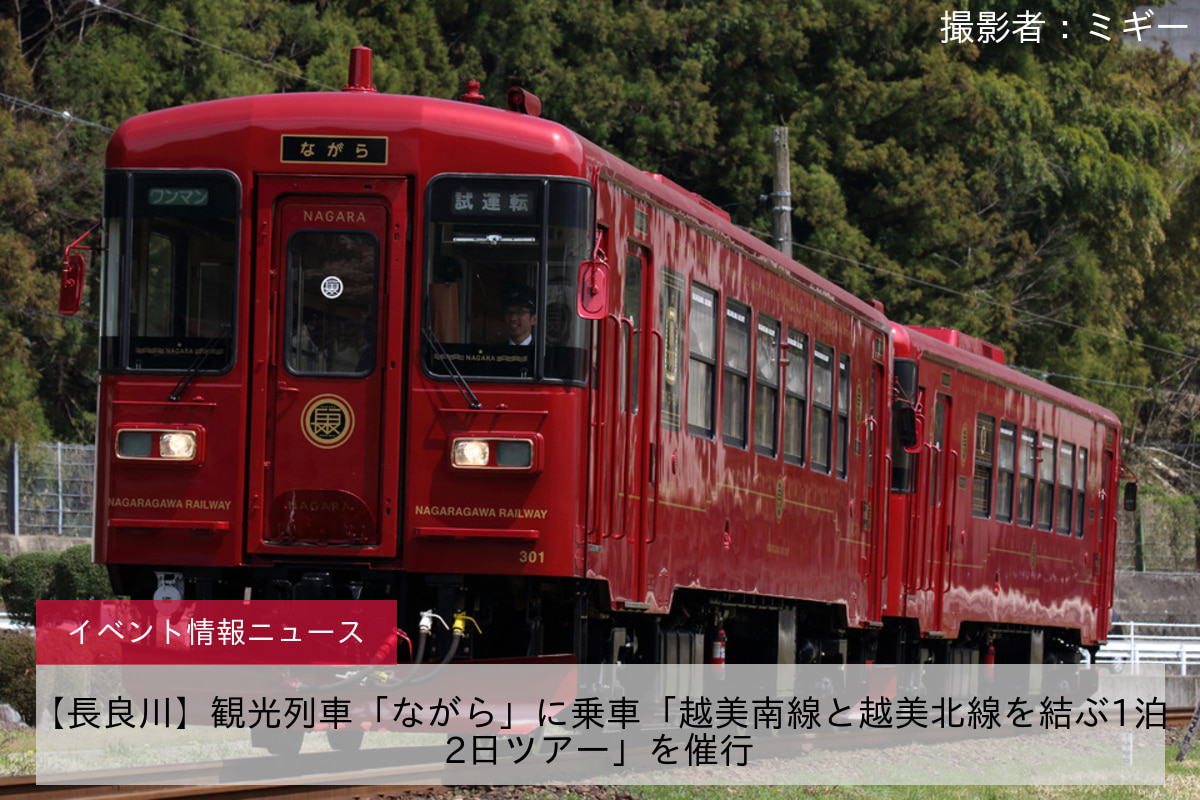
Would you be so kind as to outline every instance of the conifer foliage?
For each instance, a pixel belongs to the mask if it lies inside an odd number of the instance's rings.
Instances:
[[[770,128],[790,127],[796,257],[859,295],[883,300],[894,319],[915,324],[952,326],[1003,345],[1011,362],[1118,410],[1132,431],[1191,442],[1195,436],[1200,268],[1196,69],[1171,53],[1123,44],[1119,24],[1131,7],[1114,1],[1037,3],[1038,26],[1021,4],[999,0],[954,12],[930,0],[702,0],[687,3],[628,0],[315,0],[106,0],[0,0],[0,120],[0,408],[0,440],[92,437],[96,326],[55,318],[53,278],[62,246],[98,218],[105,129],[143,111],[231,95],[340,89],[350,46],[365,44],[375,51],[374,81],[380,90],[455,97],[465,77],[477,78],[493,102],[516,82],[542,97],[545,113],[645,169],[665,175],[729,208],[737,222],[765,235],[771,223],[759,198],[771,190]],[[1114,20],[1108,39],[1094,33],[1093,13]]]

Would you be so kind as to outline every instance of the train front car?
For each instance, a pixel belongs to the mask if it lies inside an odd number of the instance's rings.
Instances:
[[[126,121],[110,142],[106,177],[96,555],[129,596],[207,598],[395,598],[401,627],[411,631],[430,609],[455,624],[431,640],[427,658],[574,657],[591,661],[868,661],[881,637],[889,389],[892,331],[882,309],[852,297],[730,224],[729,215],[660,176],[645,174],[554,123],[535,118],[537,100],[514,89],[508,112],[463,102],[378,94],[370,84],[368,51],[359,49],[344,92],[236,98],[159,111]]]
[[[903,577],[884,600],[885,613],[904,618],[907,636],[901,638],[897,660],[950,662],[1077,663],[1081,648],[1093,650],[1105,639],[1111,619],[1117,514],[1116,491],[1121,469],[1121,424],[1114,413],[1005,366],[1001,349],[953,330],[895,326],[898,405],[918,408],[917,443],[907,449],[894,444],[889,561],[889,573]]]
[[[101,282],[102,343],[95,553],[110,566],[122,592],[138,597],[239,598],[396,598],[405,628],[429,608],[466,629],[484,628],[487,656],[541,653],[538,603],[561,600],[536,583],[537,576],[558,577],[569,605],[583,515],[590,323],[576,314],[575,288],[581,262],[592,257],[593,201],[580,141],[555,123],[470,103],[385,95],[370,86],[369,58],[358,52],[343,92],[233,98],[149,113],[123,123],[109,145],[105,183],[106,252]],[[544,649],[571,652],[570,635]],[[457,656],[480,656],[467,643]]]

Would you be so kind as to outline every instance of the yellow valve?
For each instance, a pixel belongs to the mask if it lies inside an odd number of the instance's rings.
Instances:
[[[476,629],[479,633],[483,632],[476,621],[464,612],[457,612],[454,616],[452,631],[455,636],[462,637],[466,636],[466,622],[470,622]]]

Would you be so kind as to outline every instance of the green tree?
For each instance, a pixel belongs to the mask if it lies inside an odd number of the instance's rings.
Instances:
[[[68,548],[59,554],[53,566],[53,580],[49,591],[52,598],[59,600],[111,599],[113,593],[106,568],[102,565],[93,563],[91,544],[83,543]]]
[[[5,577],[7,581],[1,589],[5,604],[12,619],[20,624],[33,625],[36,619],[36,602],[40,600],[51,599],[55,564],[59,554],[52,552],[32,551],[16,555],[7,563]]]
[[[33,177],[41,161],[51,157],[46,131],[35,123],[18,119],[5,108],[0,107],[0,194],[0,307],[0,407],[6,410],[0,417],[0,442],[32,442],[47,434],[46,419],[37,394],[39,378],[32,352],[40,342],[53,338],[56,326],[44,312],[51,302],[52,286],[46,276],[35,269],[39,252],[34,238],[43,214]],[[0,91],[13,96],[30,93],[33,79],[20,57],[16,31],[11,22],[0,19]]]
[[[791,132],[795,240],[799,259],[860,296],[879,298],[901,322],[956,327],[1000,344],[1017,364],[1118,410],[1127,421],[1193,440],[1200,423],[1185,403],[1128,390],[1115,384],[1152,385],[1199,393],[1197,302],[1200,252],[1191,231],[1200,220],[1196,149],[1197,88],[1194,68],[1166,54],[1085,35],[1096,12],[1118,20],[1129,10],[1115,1],[1050,0],[1037,8],[1045,25],[1038,44],[1021,42],[1013,29],[1005,42],[944,42],[947,8],[929,0],[820,2],[768,0],[631,1],[327,0],[317,3],[276,0],[130,0],[117,11],[59,0],[34,5],[2,0],[22,33],[0,43],[0,83],[20,88],[11,92],[109,127],[143,111],[237,94],[341,88],[349,47],[364,43],[376,51],[374,81],[380,90],[455,97],[464,78],[478,78],[494,105],[513,82],[542,96],[544,112],[648,171],[661,172],[731,210],[736,221],[765,235],[770,219],[756,200],[770,190],[770,127],[786,123]],[[0,253],[26,273],[25,296],[54,292],[36,276],[53,274],[61,242],[85,230],[98,213],[104,130],[23,113],[0,121],[25,151],[10,146],[0,161]],[[0,376],[0,400],[26,409],[24,429],[85,438],[90,423],[94,328],[11,314],[0,320],[0,357],[14,351],[18,365]],[[966,4],[974,20],[984,11],[1006,16],[1012,29],[1027,10],[1014,0]],[[1066,40],[1049,28],[1061,19],[1072,23]]]

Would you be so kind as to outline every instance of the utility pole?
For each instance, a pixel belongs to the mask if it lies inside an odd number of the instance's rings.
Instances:
[[[788,257],[792,257],[791,197],[790,184],[790,158],[787,127],[777,127],[772,129],[772,141],[774,157],[774,176],[772,197],[773,201],[772,207],[773,221],[772,230],[775,247]]]

